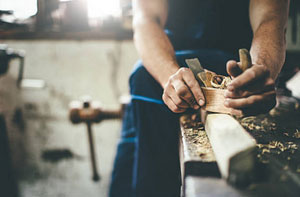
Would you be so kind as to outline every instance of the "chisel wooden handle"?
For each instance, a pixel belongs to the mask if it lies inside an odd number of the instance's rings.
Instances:
[[[243,73],[246,69],[247,69],[251,67],[252,65],[251,57],[247,49],[239,49],[239,56],[241,64],[239,66]]]

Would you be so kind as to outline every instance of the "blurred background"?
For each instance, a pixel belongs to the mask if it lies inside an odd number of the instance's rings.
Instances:
[[[72,0],[68,1],[50,0],[0,0],[0,94],[1,166],[0,177],[3,182],[0,186],[0,196],[20,196],[24,197],[55,196],[107,196],[108,188],[117,144],[119,139],[121,124],[120,120],[108,120],[92,125],[97,170],[100,177],[99,181],[94,181],[91,163],[87,126],[85,122],[74,124],[70,121],[69,115],[70,109],[68,104],[74,100],[82,101],[82,96],[89,95],[92,101],[101,101],[103,106],[108,109],[116,110],[120,108],[119,96],[128,94],[128,77],[135,62],[138,58],[132,41],[131,18],[131,0]]]
[[[121,107],[120,96],[128,94],[128,78],[134,64],[139,59],[132,40],[132,9],[130,0],[0,0],[0,133],[0,157],[1,196],[40,197],[55,196],[59,197],[70,196],[107,196],[111,173],[117,144],[120,137],[121,121],[120,122]],[[288,47],[286,73],[281,79],[282,88],[286,92],[285,84],[298,70],[300,59],[300,21],[298,1],[292,1],[291,6],[287,36]],[[73,101],[78,101],[73,103],[71,112],[69,104]],[[102,118],[93,118],[95,114]],[[93,136],[89,136],[89,127]],[[95,160],[91,159],[91,155],[95,155]],[[101,101],[101,105],[93,101]]]

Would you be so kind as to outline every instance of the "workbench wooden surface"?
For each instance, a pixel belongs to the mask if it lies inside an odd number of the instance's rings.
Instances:
[[[256,116],[236,118],[240,123],[257,141],[257,171],[253,175],[251,184],[243,188],[238,188],[230,185],[220,177],[212,149],[205,133],[204,127],[197,112],[189,113],[182,116],[180,120],[181,124],[181,159],[185,197],[202,196],[296,196],[300,196],[300,153],[299,149],[300,145],[300,112],[298,104],[289,100],[285,101],[284,100],[277,108],[272,110],[269,114],[265,114]]]

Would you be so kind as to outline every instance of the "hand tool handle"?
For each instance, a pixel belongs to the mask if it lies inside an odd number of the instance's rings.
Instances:
[[[94,144],[92,131],[92,127],[91,123],[86,123],[87,125],[88,136],[90,152],[91,162],[93,175],[92,180],[96,182],[99,181],[100,178],[97,168],[96,156],[95,151]]]
[[[251,67],[252,65],[251,57],[247,49],[239,49],[239,56],[241,64],[239,66],[243,73],[246,69],[247,69]]]

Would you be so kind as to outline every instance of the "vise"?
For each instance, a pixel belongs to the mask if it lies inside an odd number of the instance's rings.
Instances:
[[[17,85],[19,88],[23,77],[24,67],[24,63],[25,51],[21,50],[17,50],[10,48],[8,48],[8,46],[4,44],[0,44],[0,75],[7,73],[9,66],[10,61],[14,59],[19,59],[20,61],[19,71],[17,81]]]

